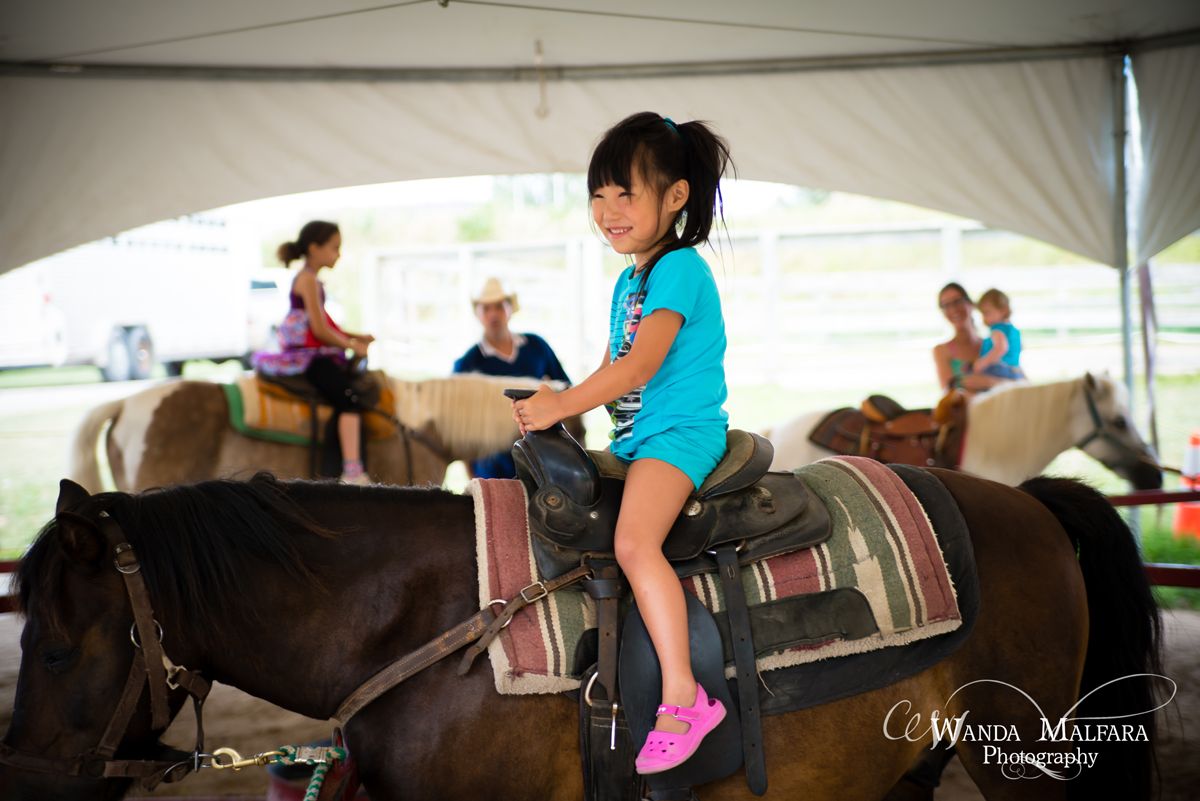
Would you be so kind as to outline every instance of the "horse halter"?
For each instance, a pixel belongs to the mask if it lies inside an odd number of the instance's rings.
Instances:
[[[1133,448],[1126,440],[1113,433],[1116,426],[1102,417],[1098,411],[1092,387],[1084,385],[1084,396],[1087,408],[1093,424],[1093,430],[1077,442],[1073,447],[1082,449],[1087,445],[1096,440],[1108,443],[1130,458],[1131,462],[1148,464],[1160,470],[1170,470],[1159,463],[1156,459],[1149,457]]]
[[[212,685],[198,674],[171,662],[161,646],[162,628],[155,619],[139,563],[131,545],[125,541],[118,523],[102,511],[101,526],[108,532],[114,532],[119,543],[113,551],[115,569],[121,574],[134,614],[130,635],[136,651],[122,694],[98,745],[73,757],[58,758],[26,753],[0,742],[0,763],[20,770],[87,778],[140,778],[145,789],[151,789],[161,782],[175,782],[202,766],[203,744],[202,705]],[[113,758],[124,737],[145,685],[149,687],[152,729],[165,729],[171,719],[167,691],[182,688],[192,697],[197,725],[197,745],[191,753],[163,747],[171,758],[166,760],[134,760]]]

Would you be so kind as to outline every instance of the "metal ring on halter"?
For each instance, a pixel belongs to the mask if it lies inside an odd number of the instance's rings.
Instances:
[[[130,638],[134,646],[139,649],[142,647],[137,633],[137,623],[135,622],[131,625],[130,634]],[[163,629],[157,620],[152,620],[155,627],[158,641],[161,643],[163,639]]]
[[[506,607],[508,602],[502,599],[494,599],[488,602],[487,606],[493,606],[499,604],[502,612],[504,607]],[[501,626],[501,630],[508,627],[512,621],[512,617]]]

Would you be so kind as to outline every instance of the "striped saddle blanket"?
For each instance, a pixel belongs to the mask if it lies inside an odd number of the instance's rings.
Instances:
[[[863,594],[874,620],[875,632],[855,639],[834,638],[819,642],[806,641],[758,655],[758,669],[764,671],[905,644],[953,631],[963,624],[954,587],[929,519],[915,496],[889,468],[866,457],[837,457],[822,460],[795,471],[812,493],[827,506],[833,523],[832,536],[823,544],[743,566],[741,578],[750,608],[798,596],[847,589]],[[555,693],[579,687],[573,652],[587,629],[597,626],[593,602],[584,592],[563,590],[521,610],[488,649],[497,689],[502,694]],[[480,603],[507,598],[539,579],[530,542],[525,489],[519,481],[475,479],[466,488],[475,504]],[[716,615],[726,608],[720,583],[715,573],[683,578],[682,585]]]
[[[232,427],[241,434],[261,439],[297,445],[309,445],[311,441],[311,409],[309,403],[277,385],[262,381],[255,374],[244,374],[233,383],[221,385],[225,393]],[[367,438],[372,439],[385,439],[395,434],[395,430],[389,422],[373,414],[364,416]],[[395,414],[395,402],[387,378],[383,377],[379,408],[387,414]],[[327,424],[332,414],[332,407],[322,404],[317,406],[318,422],[318,440],[324,437]]]

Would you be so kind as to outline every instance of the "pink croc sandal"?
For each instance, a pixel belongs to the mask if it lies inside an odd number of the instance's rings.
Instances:
[[[635,761],[635,768],[638,774],[647,775],[663,772],[681,765],[695,753],[704,737],[717,727],[727,713],[720,700],[709,698],[702,687],[697,683],[696,701],[692,707],[681,707],[665,705],[658,706],[657,715],[668,714],[689,724],[688,732],[680,734],[663,731],[651,731]]]

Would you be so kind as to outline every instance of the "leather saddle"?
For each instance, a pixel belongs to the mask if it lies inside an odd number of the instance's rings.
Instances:
[[[885,395],[873,395],[864,400],[858,409],[847,407],[831,411],[810,431],[809,440],[815,444],[843,455],[867,456],[883,462],[955,469],[958,463],[966,419],[965,395],[954,393],[941,402],[936,409],[909,410]]]
[[[667,537],[662,550],[680,577],[704,573],[718,573],[724,595],[738,694],[736,703],[724,681],[725,652],[713,616],[693,598],[688,601],[689,637],[695,674],[726,704],[727,717],[707,739],[700,755],[671,770],[645,779],[651,798],[690,797],[690,787],[727,776],[744,763],[749,789],[760,795],[767,790],[753,634],[739,566],[824,542],[831,534],[830,514],[793,473],[769,471],[774,449],[762,436],[735,430],[728,432],[726,455],[696,492],[688,498]],[[559,424],[549,430],[528,433],[512,447],[518,475],[529,493],[529,519],[535,560],[543,582],[561,575],[587,562],[594,573],[583,588],[597,603],[597,661],[586,693],[580,693],[582,748],[587,801],[623,798],[630,789],[620,778],[632,770],[631,732],[640,741],[653,722],[660,687],[656,655],[634,606],[628,613],[629,626],[621,638],[621,601],[629,596],[612,552],[627,466],[609,452],[587,452]],[[589,734],[601,717],[612,727],[607,741]],[[594,683],[604,694],[603,704],[592,700]],[[509,398],[527,397],[532,392],[507,390]],[[618,702],[618,660],[622,691],[626,704]],[[626,731],[618,751],[618,728]]]
[[[302,375],[268,375],[262,372],[255,372],[259,385],[260,391],[281,399],[311,405],[328,405],[328,401],[322,396],[313,384]],[[354,371],[352,385],[356,394],[355,403],[364,409],[375,407],[380,403],[382,393],[387,379],[380,373],[364,371]]]
[[[790,472],[768,472],[774,453],[770,442],[756,434],[731,429],[727,435],[727,454],[697,491],[685,503],[664,544],[664,552],[681,578],[717,569],[711,552],[722,545],[736,545],[739,564],[747,564],[783,553],[819,544],[829,537],[830,521],[825,507],[811,497],[803,483]],[[627,466],[609,452],[586,451],[560,426],[541,432],[532,432],[514,445],[513,454],[518,474],[530,495],[529,513],[535,557],[542,579],[553,578],[579,565],[582,553],[611,556]]]

